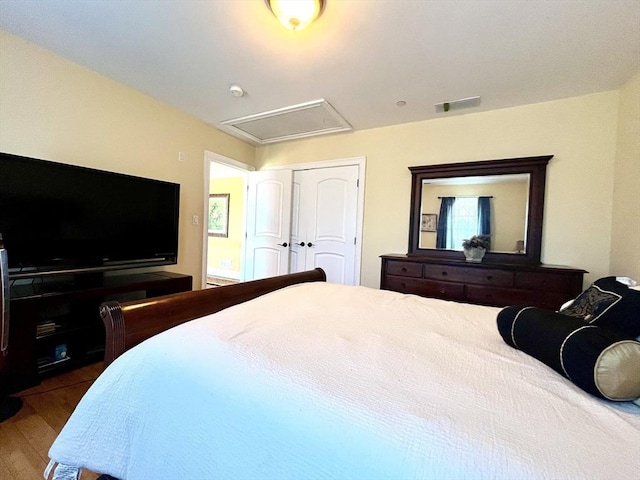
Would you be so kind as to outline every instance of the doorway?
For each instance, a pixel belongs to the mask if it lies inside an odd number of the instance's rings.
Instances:
[[[255,168],[253,167],[212,152],[205,152],[205,211],[203,216],[204,228],[203,280],[201,284],[207,288],[241,282],[241,273],[243,269],[245,225],[246,188],[248,173]]]

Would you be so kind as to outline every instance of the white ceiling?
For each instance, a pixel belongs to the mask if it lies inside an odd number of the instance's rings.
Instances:
[[[221,121],[324,98],[357,130],[418,121],[432,118],[515,106],[616,89],[640,70],[640,0],[427,0],[327,0],[323,15],[305,31],[291,32],[280,26],[261,0],[202,0],[198,1],[102,0],[0,0],[0,27],[82,65],[172,105],[224,131],[229,131]],[[480,95],[479,107],[437,114],[433,104]],[[233,97],[228,90],[235,83],[248,93],[242,98]],[[401,100],[407,103],[402,108],[395,105]]]

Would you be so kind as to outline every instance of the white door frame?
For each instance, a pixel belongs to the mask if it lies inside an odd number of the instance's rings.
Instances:
[[[350,166],[354,165],[358,166],[358,174],[359,184],[357,202],[356,235],[355,264],[354,280],[356,285],[360,285],[361,279],[362,247],[363,224],[364,216],[364,198],[366,171],[366,156],[347,158],[296,164],[290,164],[267,166],[263,170],[285,169],[298,170],[304,170],[345,166]]]
[[[208,206],[210,190],[210,185],[211,163],[219,163],[245,172],[254,171],[256,170],[254,166],[246,164],[225,156],[209,151],[205,150],[204,161],[204,194],[202,209],[202,219],[201,223],[202,229],[202,250],[203,254],[202,259],[202,289],[206,288],[207,272],[208,246]],[[241,262],[244,262],[246,223],[246,208],[243,212],[242,223],[243,227],[241,249]],[[246,188],[244,188],[245,204],[246,206]],[[240,269],[243,271],[243,264]],[[245,186],[246,184],[246,175],[245,177]]]

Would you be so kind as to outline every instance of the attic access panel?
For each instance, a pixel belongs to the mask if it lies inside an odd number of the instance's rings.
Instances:
[[[269,144],[283,141],[351,130],[351,126],[325,99],[321,99],[292,106],[220,122],[236,132],[260,144]]]

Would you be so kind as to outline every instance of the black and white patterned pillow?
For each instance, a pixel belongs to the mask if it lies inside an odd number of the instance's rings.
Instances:
[[[569,316],[579,318],[591,325],[595,325],[613,330],[622,335],[632,338],[640,337],[640,291],[631,289],[612,276],[602,278],[593,283],[588,289],[583,292],[569,305],[561,309],[560,313]]]

